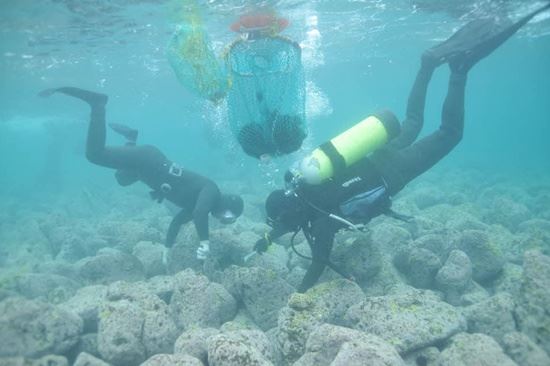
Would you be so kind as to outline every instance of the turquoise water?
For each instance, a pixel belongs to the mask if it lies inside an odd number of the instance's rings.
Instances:
[[[226,105],[202,100],[179,83],[166,57],[166,46],[192,0],[0,0],[0,337],[14,342],[0,342],[0,365],[10,356],[40,357],[49,354],[60,354],[72,362],[82,350],[120,366],[138,364],[148,357],[171,350],[186,321],[201,323],[189,331],[211,326],[229,331],[250,326],[274,330],[279,339],[267,341],[279,348],[286,361],[272,364],[290,365],[303,354],[306,336],[323,322],[343,322],[344,313],[363,298],[383,304],[377,312],[352,315],[350,328],[373,326],[362,330],[384,338],[391,351],[409,359],[408,364],[433,365],[415,350],[439,354],[463,346],[457,332],[486,333],[498,341],[507,354],[523,366],[522,357],[539,358],[540,365],[547,365],[550,293],[550,81],[550,11],[540,15],[470,72],[467,86],[464,140],[428,173],[419,177],[393,199],[396,212],[415,217],[410,223],[383,216],[369,222],[367,234],[345,231],[337,235],[331,259],[351,272],[357,281],[346,281],[327,269],[315,290],[301,297],[293,295],[309,263],[296,257],[284,236],[263,255],[243,259],[269,228],[264,223],[264,200],[270,190],[282,186],[285,169],[312,149],[380,109],[390,109],[402,120],[422,51],[445,39],[469,20],[489,15],[517,19],[542,5],[545,1],[486,0],[329,0],[295,1],[197,0],[200,19],[218,57],[237,36],[228,27],[242,14],[263,9],[273,10],[291,22],[283,35],[301,44],[306,80],[306,115],[309,134],[300,151],[264,163],[243,154],[229,128]],[[175,245],[166,251],[163,242],[176,209],[150,200],[146,186],[118,187],[111,170],[90,164],[83,155],[90,109],[80,101],[60,94],[44,99],[36,96],[43,89],[70,85],[108,94],[107,120],[139,129],[139,143],[155,145],[179,165],[214,179],[224,191],[239,193],[245,200],[245,214],[230,228],[211,219],[211,256],[204,262],[195,258],[198,240],[192,223],[183,226]],[[438,128],[449,72],[445,65],[437,70],[429,87],[423,136]],[[471,334],[462,364],[495,363],[494,350]],[[141,307],[163,325],[144,331],[133,306]],[[130,310],[111,317],[111,303],[126,302]],[[169,347],[143,351],[143,343],[164,340]],[[113,349],[134,337],[139,340],[129,352]],[[124,144],[124,139],[108,130],[108,144]],[[307,254],[309,249],[302,234],[295,238],[300,251]],[[168,308],[189,319],[168,319]],[[514,347],[514,335],[527,338]],[[499,337],[512,334],[507,347]],[[85,320],[80,327],[70,312]],[[72,297],[81,288],[90,292]],[[93,343],[103,339],[103,350]],[[179,334],[169,333],[177,324]]]
[[[70,85],[98,90],[110,95],[108,119],[139,128],[141,142],[155,144],[174,160],[212,177],[252,175],[260,177],[259,183],[269,183],[266,171],[283,168],[295,158],[280,159],[267,169],[240,152],[224,124],[223,111],[188,93],[176,80],[163,52],[177,19],[178,2],[165,1],[3,1],[1,5],[0,64],[0,127],[1,191],[10,194],[43,189],[36,181],[49,178],[63,180],[69,186],[82,184],[91,177],[102,177],[109,184],[108,172],[90,165],[82,157],[87,111],[81,103],[61,97],[42,100],[34,95],[43,88]],[[464,3],[455,10],[441,2],[377,1],[342,1],[296,1],[264,2],[289,19],[291,24],[284,34],[305,46],[304,59],[310,91],[308,95],[308,123],[310,134],[306,147],[314,147],[379,108],[390,108],[402,119],[408,91],[414,77],[422,50],[444,38],[467,19],[484,13],[485,9],[511,12],[512,18],[521,15],[541,3]],[[548,171],[550,151],[546,141],[550,131],[550,72],[550,25],[547,14],[543,14],[471,72],[467,91],[465,139],[443,164],[500,170],[515,175],[526,170]],[[235,36],[227,26],[256,2],[234,1],[210,1],[202,5],[205,26],[219,53]],[[428,97],[425,133],[437,128],[448,70],[440,69],[432,82]],[[110,142],[121,143],[116,136],[109,136]],[[56,173],[49,177],[44,171],[50,169]]]

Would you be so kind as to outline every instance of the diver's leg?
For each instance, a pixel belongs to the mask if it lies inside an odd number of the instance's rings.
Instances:
[[[442,110],[442,121],[439,129],[411,146],[409,150],[416,150],[416,155],[421,159],[417,159],[411,179],[431,168],[436,163],[450,152],[462,139],[464,126],[464,110],[465,88],[467,77],[466,73],[451,72],[447,95]],[[408,151],[402,151],[406,155]]]
[[[89,161],[97,165],[115,169],[129,169],[133,170],[139,168],[148,156],[151,154],[152,147],[121,146],[113,147],[105,146],[106,142],[106,104],[108,100],[107,95],[73,87],[60,87],[62,88],[49,89],[42,91],[39,95],[44,97],[48,97],[54,93],[60,93],[80,99],[89,104],[91,109],[91,114],[87,137],[86,148],[86,156]]]
[[[448,90],[442,111],[442,121],[438,130],[416,142],[410,146],[398,151],[387,149],[383,149],[374,153],[371,159],[386,180],[390,194],[395,194],[414,178],[425,172],[451,151],[462,139],[464,124],[464,98],[467,73],[452,72],[450,77]]]
[[[424,113],[427,88],[436,67],[436,65],[430,62],[430,60],[423,57],[422,62],[409,96],[407,105],[406,118],[402,124],[400,134],[388,144],[388,148],[401,149],[411,144],[415,141],[423,126],[424,120]]]
[[[81,100],[89,104],[91,111],[90,122],[89,122],[86,146],[86,156],[88,160],[95,164],[120,169],[125,167],[113,166],[108,165],[108,157],[105,151],[106,135],[105,117],[106,113],[106,104],[108,100],[107,95],[93,92],[75,87],[60,87],[62,88],[49,89],[41,92],[39,95],[44,97],[52,95],[54,93],[61,93]]]

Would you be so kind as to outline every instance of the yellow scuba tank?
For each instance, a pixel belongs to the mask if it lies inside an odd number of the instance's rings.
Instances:
[[[294,171],[292,172],[295,177],[309,184],[319,184],[328,179],[336,175],[341,171],[382,146],[399,134],[400,130],[400,125],[395,115],[389,111],[383,111],[366,118],[354,126],[327,142],[321,145],[298,163]]]

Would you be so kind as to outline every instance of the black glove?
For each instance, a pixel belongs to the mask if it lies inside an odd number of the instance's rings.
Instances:
[[[268,236],[270,235],[266,233],[263,238],[259,239],[255,244],[254,246],[254,250],[259,254],[266,252],[269,246],[272,243],[270,237]]]

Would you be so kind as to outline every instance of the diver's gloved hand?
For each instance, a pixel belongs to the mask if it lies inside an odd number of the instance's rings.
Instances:
[[[272,242],[268,233],[266,233],[263,238],[259,239],[255,244],[254,247],[254,251],[255,251],[259,254],[266,252],[268,248],[272,243]]]
[[[210,251],[209,244],[210,243],[209,240],[204,240],[202,241],[201,241],[199,246],[196,252],[197,258],[197,259],[201,260],[205,260],[207,257]]]

